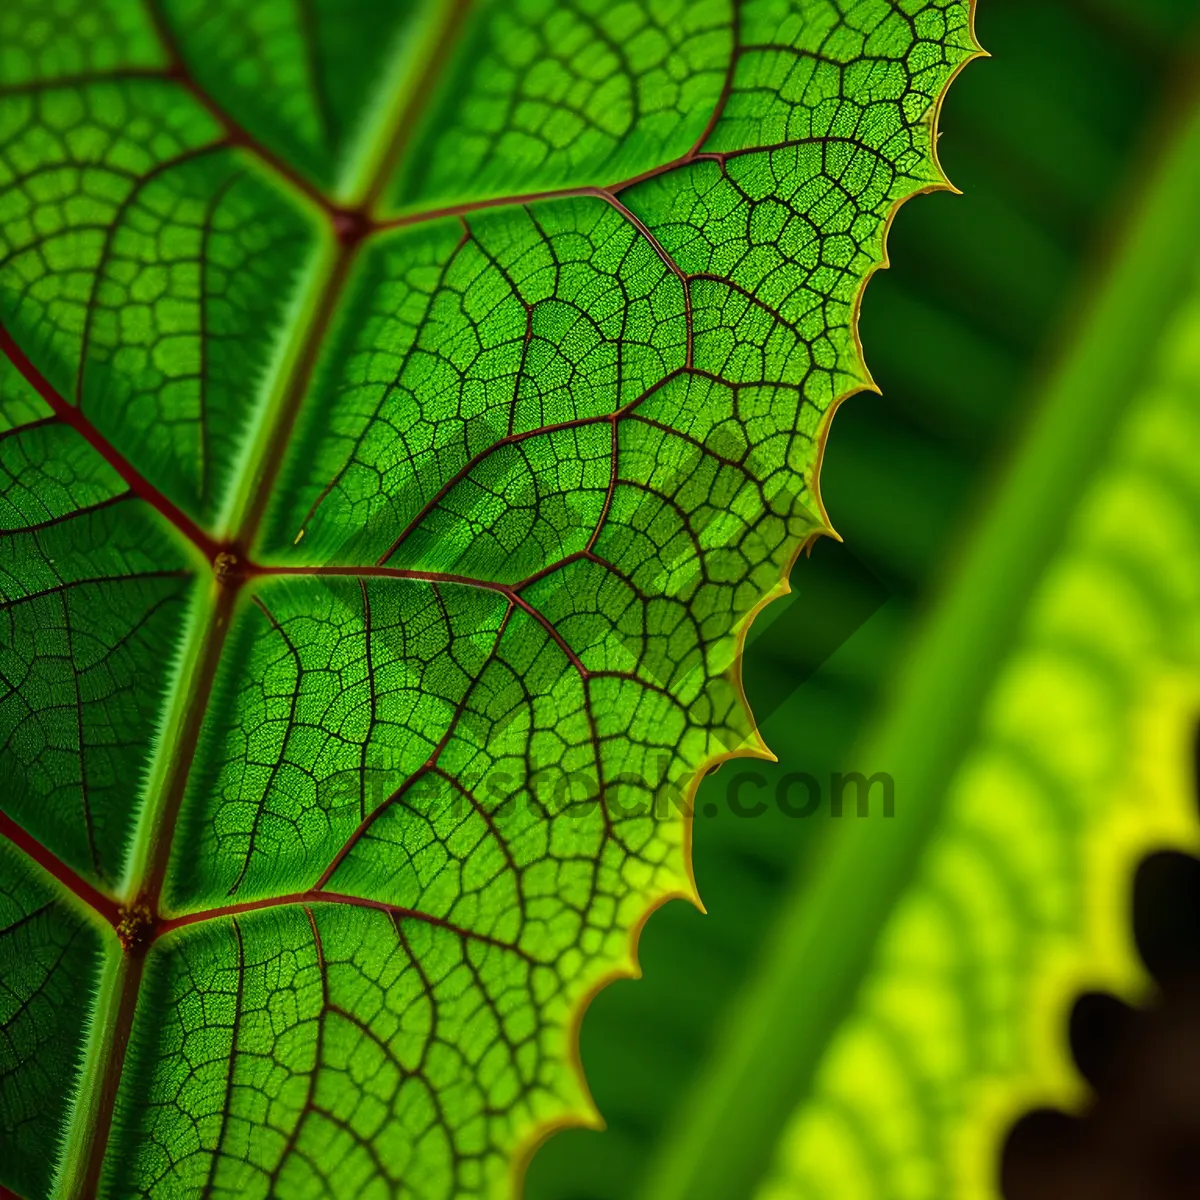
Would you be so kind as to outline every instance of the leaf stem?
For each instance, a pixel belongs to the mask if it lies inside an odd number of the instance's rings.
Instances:
[[[387,135],[365,144],[360,167],[356,174],[361,182],[353,190],[361,196],[356,208],[366,214],[378,206],[388,182],[394,175],[416,131],[425,108],[461,30],[471,6],[471,0],[446,0],[431,7],[441,18],[433,21],[422,42],[422,50],[414,59],[401,62],[406,69],[412,63],[420,63],[410,86],[402,78],[391,103],[384,112],[381,128]]]
[[[98,1193],[107,1143],[116,1104],[117,1092],[134,1017],[145,960],[144,954],[128,954],[114,941],[108,944],[97,988],[97,1003],[91,1015],[79,1091],[75,1096],[53,1188],[52,1194],[65,1200],[92,1200]]]
[[[387,125],[393,131],[384,148],[369,148],[366,153],[370,165],[361,203],[342,212],[333,227],[339,246],[323,277],[318,271],[315,302],[310,320],[300,323],[304,336],[298,347],[292,347],[292,367],[285,372],[285,383],[274,409],[262,423],[250,479],[252,489],[241,512],[233,516],[234,542],[245,554],[251,550],[285,456],[294,424],[307,391],[322,347],[344,293],[361,243],[376,229],[369,212],[379,198],[411,138],[440,69],[453,44],[469,6],[469,0],[454,0],[433,32],[424,65],[414,86],[401,90],[399,101],[390,109],[395,119]]]
[[[122,897],[126,905],[145,904],[155,912],[170,857],[171,843],[211,691],[230,624],[237,588],[215,581],[194,610],[185,643],[192,648],[177,675],[171,710],[159,739],[158,748],[145,792],[148,799],[141,813],[122,888]]]
[[[316,298],[309,320],[303,323],[304,337],[291,349],[291,363],[275,402],[269,409],[260,426],[257,444],[251,451],[245,476],[249,489],[240,512],[235,511],[232,518],[233,542],[244,554],[252,547],[285,457],[294,425],[314,371],[317,359],[343,294],[358,247],[356,240],[340,246],[326,267],[315,272],[310,292]]]
[[[139,912],[152,921],[169,859],[172,836],[228,628],[236,591],[216,581],[193,609],[184,643],[193,648],[177,670],[166,721],[159,737],[124,878],[115,924],[119,937],[108,944],[84,1052],[79,1089],[74,1100],[58,1168],[55,1195],[65,1200],[91,1200],[97,1194],[143,971],[146,942],[129,936],[125,926],[135,929]]]
[[[118,909],[120,941],[109,944],[92,1014],[80,1088],[74,1101],[59,1165],[56,1194],[70,1200],[92,1200],[99,1188],[112,1121],[136,1008],[148,944],[166,928],[158,912],[178,818],[238,595],[247,576],[236,568],[218,571],[213,583],[195,605],[183,644],[188,648],[176,674],[166,719],[158,739],[122,887],[123,911]],[[264,514],[321,347],[344,292],[358,248],[371,227],[369,220],[333,222],[338,246],[325,268],[316,270],[280,363],[280,384],[240,467],[246,484],[230,525],[237,532],[228,549],[206,534],[158,493],[145,496],[198,545],[217,569],[252,545]],[[367,189],[368,203],[377,197],[418,119],[417,107],[424,100],[467,7],[457,0],[438,34],[438,49],[401,110],[389,150],[379,158]],[[1,328],[0,346],[62,418],[82,432],[140,495],[150,489],[98,432],[42,378]]]

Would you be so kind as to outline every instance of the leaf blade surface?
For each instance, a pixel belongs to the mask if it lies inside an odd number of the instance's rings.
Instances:
[[[322,36],[327,12],[269,4],[200,10],[168,4],[76,6],[102,36],[54,43],[32,10],[0,94],[3,323],[12,352],[12,479],[14,598],[87,586],[105,617],[59,602],[58,630],[11,636],[12,744],[41,791],[11,818],[80,897],[108,946],[93,1026],[55,1185],[64,1194],[330,1194],[494,1194],[511,1186],[527,1153],[555,1125],[591,1116],[573,1051],[581,1004],[607,977],[633,969],[631,938],[652,906],[692,891],[683,818],[653,812],[655,792],[687,789],[705,763],[758,746],[735,679],[740,632],[807,540],[828,529],[816,488],[820,449],[835,404],[867,383],[854,329],[861,284],[882,259],[885,224],[902,198],[941,184],[932,126],[943,86],[975,49],[965,2],[724,8],[562,6],[535,18],[519,3],[388,13],[385,32],[345,12],[343,36]],[[425,149],[484,29],[523,63],[504,129],[471,161],[477,75],[462,86],[467,108]],[[86,815],[74,824],[43,801],[51,792]],[[534,129],[551,148],[536,162],[521,150]],[[465,181],[447,192],[445,144]],[[60,551],[42,520],[76,539]],[[361,79],[344,65],[368,45]]]

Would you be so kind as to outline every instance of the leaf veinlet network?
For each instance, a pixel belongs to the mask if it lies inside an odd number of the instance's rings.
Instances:
[[[581,1008],[604,980],[633,969],[633,933],[664,898],[692,895],[684,818],[653,803],[729,753],[761,752],[736,682],[740,633],[806,542],[828,529],[815,487],[821,444],[836,403],[867,383],[855,340],[856,303],[899,201],[942,183],[932,149],[938,102],[953,73],[976,51],[965,1],[723,4],[429,6],[385,15],[325,8],[80,2],[28,18],[0,85],[0,281],[6,373],[0,375],[5,605],[0,724],[15,785],[0,817],[0,955],[27,968],[0,1008],[8,1046],[0,1110],[12,1146],[0,1180],[20,1194],[489,1195],[517,1185],[527,1156],[556,1125],[590,1118],[573,1048]]]

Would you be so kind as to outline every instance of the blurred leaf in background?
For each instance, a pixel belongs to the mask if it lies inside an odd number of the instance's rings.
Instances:
[[[1079,1087],[1066,1059],[1065,1014],[1080,973],[1134,981],[1126,931],[1130,857],[1154,835],[1188,837],[1190,813],[1179,806],[1181,743],[1191,700],[1166,663],[1186,661],[1194,529],[1176,510],[1196,495],[1197,421],[1182,381],[1199,335],[1187,299],[1200,258],[1188,190],[1200,163],[1186,142],[1200,13],[1192,0],[997,0],[980,8],[978,36],[995,57],[961,78],[943,116],[942,163],[966,197],[936,196],[903,211],[890,238],[894,270],[868,288],[861,335],[883,398],[858,397],[840,412],[825,464],[824,500],[845,544],[822,543],[793,572],[793,596],[764,613],[747,657],[746,688],[779,763],[739,777],[729,766],[702,789],[695,829],[695,873],[710,915],[671,905],[649,923],[640,947],[645,980],[615,985],[595,1001],[583,1026],[582,1059],[608,1131],[562,1133],[538,1152],[528,1175],[528,1194],[541,1200],[750,1196],[770,1177],[777,1196],[961,1196],[995,1188],[1000,1143],[1020,1104]],[[1067,810],[1064,779],[1043,779],[1043,809],[993,762],[990,780],[980,764],[1008,711],[1012,735],[1069,742],[1068,721],[1101,723],[1112,759],[1092,757],[1086,802],[1127,818],[1106,861],[1085,879],[1083,842],[1096,832]],[[889,772],[896,778],[896,820],[831,820],[826,802],[810,820],[790,820],[772,803],[755,819],[733,819],[730,794],[772,796],[784,777],[802,770],[825,786],[835,772]],[[927,934],[943,957],[906,960],[928,992],[908,992],[887,947],[905,938],[886,918],[913,878],[917,893],[941,890],[943,928]],[[1021,650],[1054,633],[1057,620],[1117,692],[1012,676]],[[964,1150],[962,1072],[1000,1061],[1023,1078],[990,1094],[990,1118]],[[948,813],[991,814],[978,828],[954,827],[938,853],[966,890],[959,896],[921,854],[945,795]],[[1053,985],[1023,996],[1036,935],[1064,951]],[[1038,1005],[1045,1045],[1014,1044],[1004,1015]],[[1044,869],[1044,891],[1023,908],[1020,870]],[[916,1024],[874,1040],[890,1002]],[[1139,494],[1146,473],[1171,479],[1177,495]],[[918,641],[921,606],[953,581]],[[980,865],[999,845],[1020,867]],[[1041,765],[1028,746],[1014,754],[1027,774]],[[922,657],[940,646],[943,680]],[[873,713],[883,708],[874,738],[861,740]],[[894,920],[913,924],[920,897]],[[1096,911],[1069,911],[1083,895]],[[1148,802],[1127,791],[1140,778]],[[876,991],[858,991],[868,969]]]

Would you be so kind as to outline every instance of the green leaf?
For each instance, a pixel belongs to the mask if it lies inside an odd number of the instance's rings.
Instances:
[[[215,5],[179,0],[35,0],[5,15],[0,67],[0,375],[3,608],[0,721],[11,781],[3,800],[0,1182],[24,1195],[493,1195],[517,1188],[526,1159],[553,1128],[596,1119],[576,1064],[576,1032],[585,1002],[608,979],[633,972],[637,929],[667,897],[694,896],[681,798],[723,756],[765,753],[740,696],[736,661],[743,630],[806,543],[828,530],[816,483],[824,437],[840,400],[869,384],[856,341],[857,304],[899,202],[944,183],[933,152],[937,105],[953,73],[976,52],[967,0],[609,4]]]
[[[1001,1145],[1014,1120],[1030,1106],[1078,1104],[1084,1089],[1066,1053],[1070,1005],[1082,990],[1144,991],[1148,983],[1134,951],[1129,918],[1134,868],[1146,852],[1166,846],[1196,848],[1194,734],[1200,702],[1200,481],[1195,450],[1200,434],[1200,241],[1189,218],[1200,198],[1200,109],[1191,104],[1152,176],[1115,262],[1041,398],[1031,427],[863,754],[895,776],[897,821],[846,822],[823,843],[820,861],[796,886],[721,1051],[708,1066],[686,1118],[656,1166],[647,1195],[674,1196],[988,1197],[998,1195]],[[765,1146],[754,1132],[794,1108],[778,1146]],[[723,1147],[708,1151],[719,1127]]]

